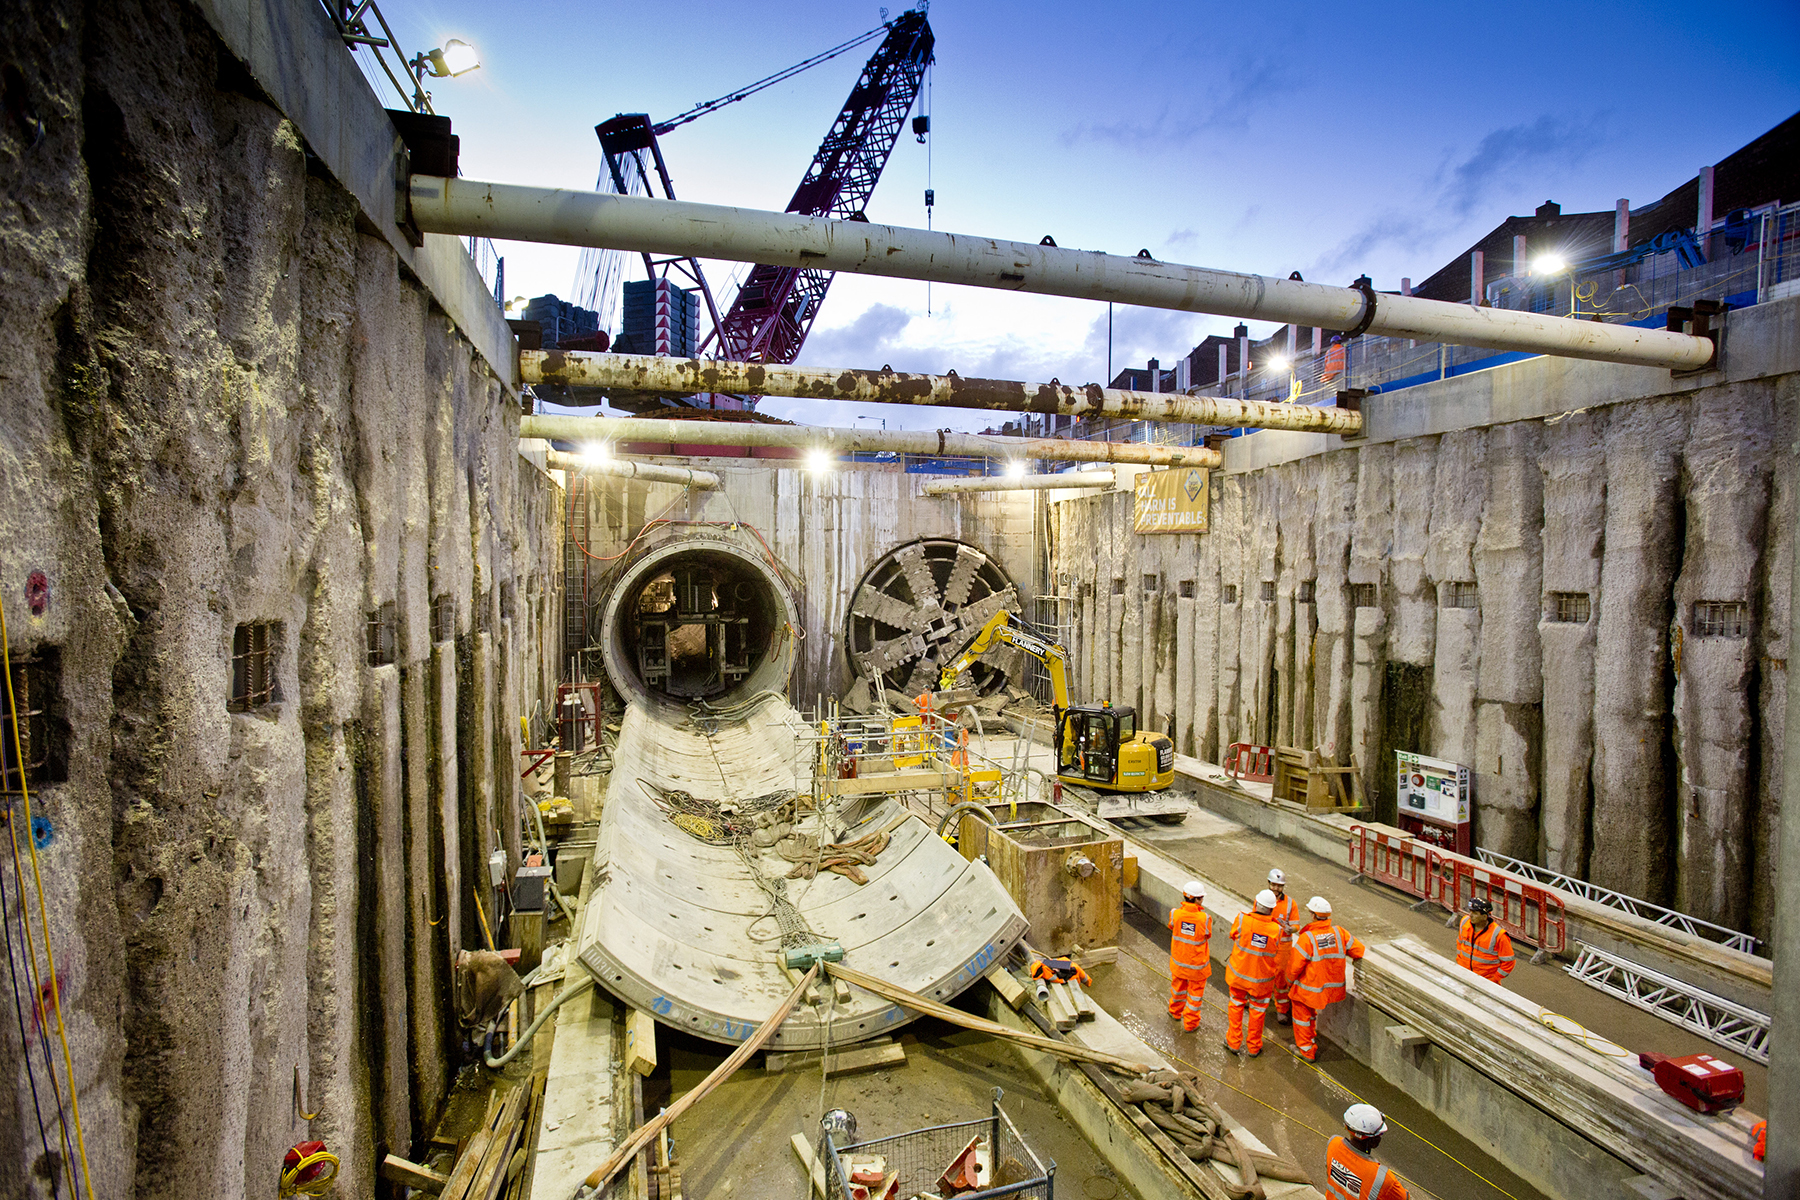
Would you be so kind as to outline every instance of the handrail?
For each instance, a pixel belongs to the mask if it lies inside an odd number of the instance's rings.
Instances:
[[[1735,930],[1541,867],[1515,859],[1485,848],[1476,847],[1476,855],[1484,862],[1526,877],[1542,885],[1558,889],[1656,923],[1754,955],[1761,941],[1752,935]]]

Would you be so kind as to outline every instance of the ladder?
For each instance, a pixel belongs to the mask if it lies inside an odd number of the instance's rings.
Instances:
[[[1770,1017],[1579,941],[1579,954],[1567,971],[1574,978],[1765,1065],[1769,1062]]]

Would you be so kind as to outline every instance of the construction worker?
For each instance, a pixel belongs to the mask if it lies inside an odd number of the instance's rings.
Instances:
[[[1276,903],[1275,893],[1265,888],[1256,895],[1254,911],[1240,914],[1231,926],[1232,949],[1227,963],[1226,980],[1230,998],[1228,1033],[1224,1048],[1233,1053],[1243,1052],[1251,1058],[1261,1053],[1264,1022],[1269,999],[1274,993],[1279,973],[1277,964],[1282,942],[1282,928],[1271,915]],[[1248,1031],[1244,1029],[1246,1008],[1249,1010]]]
[[[1193,1032],[1199,1028],[1206,984],[1211,974],[1209,947],[1211,931],[1210,917],[1203,909],[1203,888],[1198,880],[1189,880],[1183,886],[1183,902],[1171,912],[1169,926],[1171,931],[1170,962],[1171,989],[1169,1011],[1171,1017],[1182,1019],[1185,1032]]]
[[[1365,946],[1340,926],[1331,923],[1331,905],[1323,897],[1315,896],[1306,905],[1312,919],[1299,933],[1292,948],[1285,978],[1292,983],[1292,1010],[1295,1047],[1308,1062],[1316,1059],[1316,1018],[1318,1010],[1345,997],[1347,960],[1363,958]]]
[[[1278,975],[1275,996],[1276,1019],[1279,1024],[1286,1025],[1291,1022],[1288,970],[1294,936],[1304,923],[1299,904],[1285,893],[1285,874],[1280,868],[1272,868],[1266,876],[1269,887],[1277,899],[1271,914],[1282,927],[1284,936],[1277,958]]]
[[[1340,378],[1346,369],[1347,353],[1340,336],[1333,335],[1330,344],[1323,356],[1319,378],[1321,383],[1330,383]]]
[[[1492,904],[1487,898],[1477,897],[1469,902],[1466,915],[1461,923],[1456,964],[1471,970],[1494,983],[1501,983],[1516,965],[1510,937],[1492,918]]]
[[[1326,1173],[1322,1193],[1331,1200],[1408,1200],[1408,1190],[1387,1168],[1370,1157],[1387,1129],[1383,1115],[1374,1106],[1360,1103],[1347,1108],[1344,1115],[1345,1134],[1329,1138],[1326,1153]]]

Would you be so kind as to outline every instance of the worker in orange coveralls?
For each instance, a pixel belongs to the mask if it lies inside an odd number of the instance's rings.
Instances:
[[[1182,1019],[1185,1032],[1195,1032],[1200,1024],[1205,988],[1211,972],[1209,949],[1212,922],[1202,906],[1204,895],[1200,881],[1190,880],[1183,886],[1183,902],[1171,912],[1169,926],[1171,931],[1170,962],[1171,989],[1169,1011],[1171,1017]]]
[[[1255,896],[1255,911],[1240,914],[1231,926],[1232,949],[1227,962],[1226,981],[1230,997],[1228,1032],[1224,1047],[1230,1052],[1254,1057],[1261,1053],[1264,1022],[1269,999],[1275,992],[1279,975],[1278,962],[1283,936],[1282,928],[1271,915],[1277,899],[1272,891],[1264,889]],[[1246,1008],[1248,1012],[1248,1031],[1244,1029]]]
[[[1267,877],[1269,889],[1277,899],[1271,914],[1282,927],[1284,935],[1282,945],[1277,957],[1278,976],[1275,997],[1276,1018],[1278,1023],[1285,1025],[1291,1022],[1288,966],[1291,960],[1293,940],[1300,927],[1304,924],[1299,904],[1285,892],[1285,874],[1280,868],[1272,868]]]
[[[1492,903],[1484,898],[1478,897],[1468,902],[1467,913],[1460,925],[1457,965],[1467,968],[1498,985],[1514,969],[1515,959],[1510,937],[1492,918]]]
[[[1371,1157],[1388,1128],[1381,1113],[1371,1105],[1359,1103],[1348,1108],[1344,1115],[1345,1135],[1334,1136],[1327,1142],[1326,1175],[1322,1192],[1330,1200],[1409,1200],[1408,1190],[1388,1168]]]
[[[1286,975],[1292,986],[1293,1031],[1296,1049],[1309,1062],[1316,1058],[1316,1020],[1318,1011],[1327,1005],[1344,998],[1348,960],[1363,958],[1365,946],[1340,926],[1331,924],[1331,905],[1323,897],[1314,896],[1306,905],[1312,919],[1299,933],[1291,950]]]

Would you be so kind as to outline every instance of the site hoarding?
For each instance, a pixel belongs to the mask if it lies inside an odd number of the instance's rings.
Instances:
[[[1202,467],[1141,472],[1135,477],[1134,528],[1136,533],[1207,533],[1209,528],[1209,472]]]

